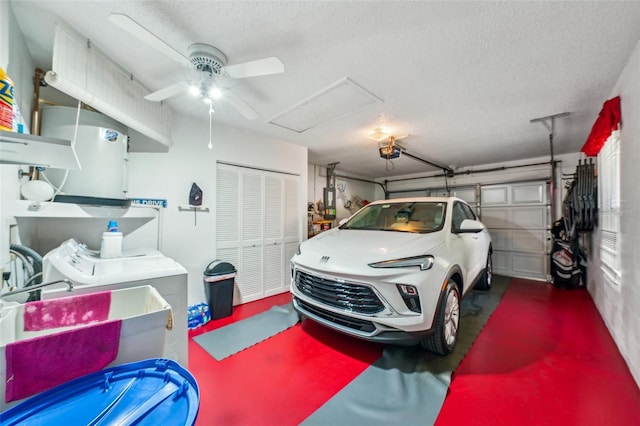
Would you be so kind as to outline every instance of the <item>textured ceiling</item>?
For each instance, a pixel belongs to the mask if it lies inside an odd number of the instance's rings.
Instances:
[[[285,64],[285,73],[226,82],[259,113],[258,120],[248,121],[221,100],[216,104],[216,121],[309,147],[309,161],[316,164],[341,163],[337,168],[372,178],[436,170],[404,156],[394,161],[392,171],[379,155],[377,143],[366,137],[381,121],[396,134],[411,134],[401,142],[410,154],[455,168],[549,155],[548,132],[542,124],[529,120],[568,111],[572,115],[556,120],[554,143],[556,154],[578,151],[640,37],[640,2],[496,2],[258,1],[18,1],[10,2],[38,67],[50,69],[54,22],[61,19],[81,33],[154,92],[188,76],[186,70],[108,21],[109,13],[126,13],[184,55],[194,41],[213,45],[226,53],[230,65],[276,55]],[[300,134],[268,123],[270,119],[347,76],[385,102]],[[207,107],[185,93],[168,101],[175,111],[208,120]]]

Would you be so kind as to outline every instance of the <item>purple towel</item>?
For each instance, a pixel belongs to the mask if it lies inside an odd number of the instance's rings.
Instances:
[[[24,309],[24,331],[38,331],[53,328],[78,325],[104,321],[108,319],[111,300],[111,291],[105,291],[55,299],[38,301],[26,303]]]
[[[6,384],[5,401],[9,402],[25,398],[76,378],[102,369],[115,359],[118,353],[121,327],[122,320],[113,320],[87,327],[83,327],[13,343],[7,345],[5,350],[6,366]]]

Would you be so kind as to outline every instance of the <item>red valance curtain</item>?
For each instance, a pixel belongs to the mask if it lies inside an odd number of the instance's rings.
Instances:
[[[581,150],[582,152],[591,157],[597,156],[606,141],[614,131],[618,129],[621,118],[620,97],[618,96],[606,101],[603,106],[587,140]]]

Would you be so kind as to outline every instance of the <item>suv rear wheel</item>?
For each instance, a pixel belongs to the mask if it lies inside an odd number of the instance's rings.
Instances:
[[[460,295],[456,284],[453,280],[449,280],[440,302],[434,332],[421,342],[422,346],[428,350],[443,355],[449,354],[453,349],[457,341],[460,317]]]

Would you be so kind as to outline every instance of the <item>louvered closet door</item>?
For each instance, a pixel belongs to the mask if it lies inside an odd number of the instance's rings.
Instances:
[[[241,262],[241,223],[238,219],[238,214],[241,210],[240,183],[241,174],[236,170],[218,167],[216,175],[216,221],[217,223],[216,230],[217,258],[230,263],[238,269]],[[237,304],[240,299],[239,286],[234,286],[234,304]]]
[[[217,171],[217,232],[216,237],[218,258],[234,264],[238,271],[234,296],[234,304],[240,304],[288,291],[289,285],[289,262],[300,240],[299,189],[299,176],[295,176],[219,164]]]
[[[264,190],[263,177],[259,171],[248,170],[242,173],[242,210],[240,210],[242,235],[242,268],[239,272],[237,281],[241,297],[239,304],[262,298],[264,285],[263,278],[263,270],[264,266],[263,259],[264,251],[263,234],[264,230],[263,223],[263,210]]]
[[[264,215],[265,235],[265,250],[264,254],[265,276],[265,296],[281,293],[284,279],[282,274],[283,256],[283,184],[281,175],[272,174],[265,176],[265,202],[266,210]]]
[[[284,185],[284,238],[283,289],[288,290],[290,283],[290,261],[297,249],[298,244],[302,241],[302,235],[299,233],[301,228],[300,223],[299,206],[301,201],[299,197],[300,179],[298,176],[283,175]]]

